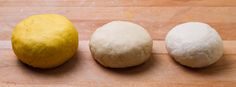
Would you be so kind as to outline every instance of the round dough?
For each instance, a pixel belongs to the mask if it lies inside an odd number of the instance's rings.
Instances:
[[[210,26],[208,24],[197,22],[189,22],[187,23],[186,23],[178,25],[171,30],[167,35],[166,40],[166,46],[169,53],[175,60],[181,64],[189,67],[196,68],[205,67],[214,63],[218,60],[220,59],[223,54],[223,43],[221,38],[217,32]]]
[[[122,68],[134,66],[141,64],[148,60],[151,54],[152,48],[152,40],[150,36],[146,30],[142,27],[136,24],[130,22],[120,21],[114,21],[109,23],[108,23],[97,29],[93,34],[90,40],[89,45],[92,55],[95,59],[95,60],[101,64],[106,67],[115,68]]]
[[[74,26],[73,25],[66,17],[60,15],[54,14],[42,14],[40,15],[34,15],[27,18],[22,21],[18,24],[16,26],[12,34],[12,45],[14,52],[19,60],[23,61],[22,62],[34,67],[41,68],[52,68],[62,64],[73,56],[77,49],[78,45],[78,33]]]

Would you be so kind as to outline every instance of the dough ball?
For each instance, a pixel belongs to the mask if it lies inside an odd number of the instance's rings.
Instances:
[[[122,68],[134,66],[141,64],[148,60],[151,54],[152,50],[152,40],[150,36],[146,30],[142,27],[139,25],[130,22],[120,21],[114,21],[104,25],[96,30],[91,37],[89,44],[90,50],[95,60],[101,64],[106,67],[115,68]]]
[[[24,63],[34,67],[41,68],[52,68],[62,64],[63,63],[72,57],[76,51],[78,46],[78,33],[77,31],[70,21],[65,17],[60,15],[54,14],[43,14],[39,15],[34,15],[27,18],[22,21],[18,24],[16,26],[12,34],[12,45],[14,52],[19,60],[20,60]]]
[[[222,57],[223,53],[223,43],[221,38],[217,32],[210,26],[208,24],[197,22],[190,22],[186,23],[178,25],[171,30],[167,35],[166,40],[166,46],[169,53],[175,60],[181,64],[189,67],[196,68],[205,67],[214,63]]]

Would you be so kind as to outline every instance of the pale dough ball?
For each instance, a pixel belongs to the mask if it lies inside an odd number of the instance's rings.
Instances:
[[[181,64],[189,67],[196,68],[205,67],[214,63],[222,57],[223,53],[223,43],[221,38],[217,32],[210,26],[208,24],[197,22],[190,22],[186,23],[178,25],[171,30],[167,35],[166,40],[166,46],[169,53],[175,60]]]
[[[146,30],[142,27],[136,24],[130,22],[120,21],[114,21],[104,25],[96,30],[91,37],[89,44],[90,50],[95,60],[101,64],[106,67],[115,68],[122,68],[134,66],[141,64],[148,60],[151,54],[152,48],[152,40],[150,36]]]

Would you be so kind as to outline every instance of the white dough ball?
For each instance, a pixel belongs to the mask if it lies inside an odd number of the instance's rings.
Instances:
[[[114,21],[104,25],[96,30],[91,37],[90,40],[89,44],[90,50],[94,59],[101,64],[106,67],[115,68],[124,68],[138,65],[143,63],[147,60],[148,60],[150,56],[152,51],[152,47],[153,43],[151,38],[147,31],[142,27],[139,25],[130,22],[122,21]]]
[[[222,57],[223,53],[223,43],[221,38],[217,32],[210,26],[208,24],[197,22],[187,22],[189,23],[185,23],[178,25],[175,27],[170,31],[169,32],[166,37],[166,47],[168,51],[168,52],[177,62],[181,64],[189,67],[196,68],[205,67],[214,63]]]

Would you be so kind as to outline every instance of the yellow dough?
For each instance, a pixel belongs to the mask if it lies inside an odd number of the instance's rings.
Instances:
[[[42,14],[38,15],[34,15],[27,18],[22,21],[18,24],[16,26],[12,34],[12,45],[14,52],[19,60],[23,61],[22,62],[34,67],[41,68],[52,68],[62,64],[72,57],[75,53],[78,47],[78,33],[74,26],[73,25],[66,17],[56,14]]]

